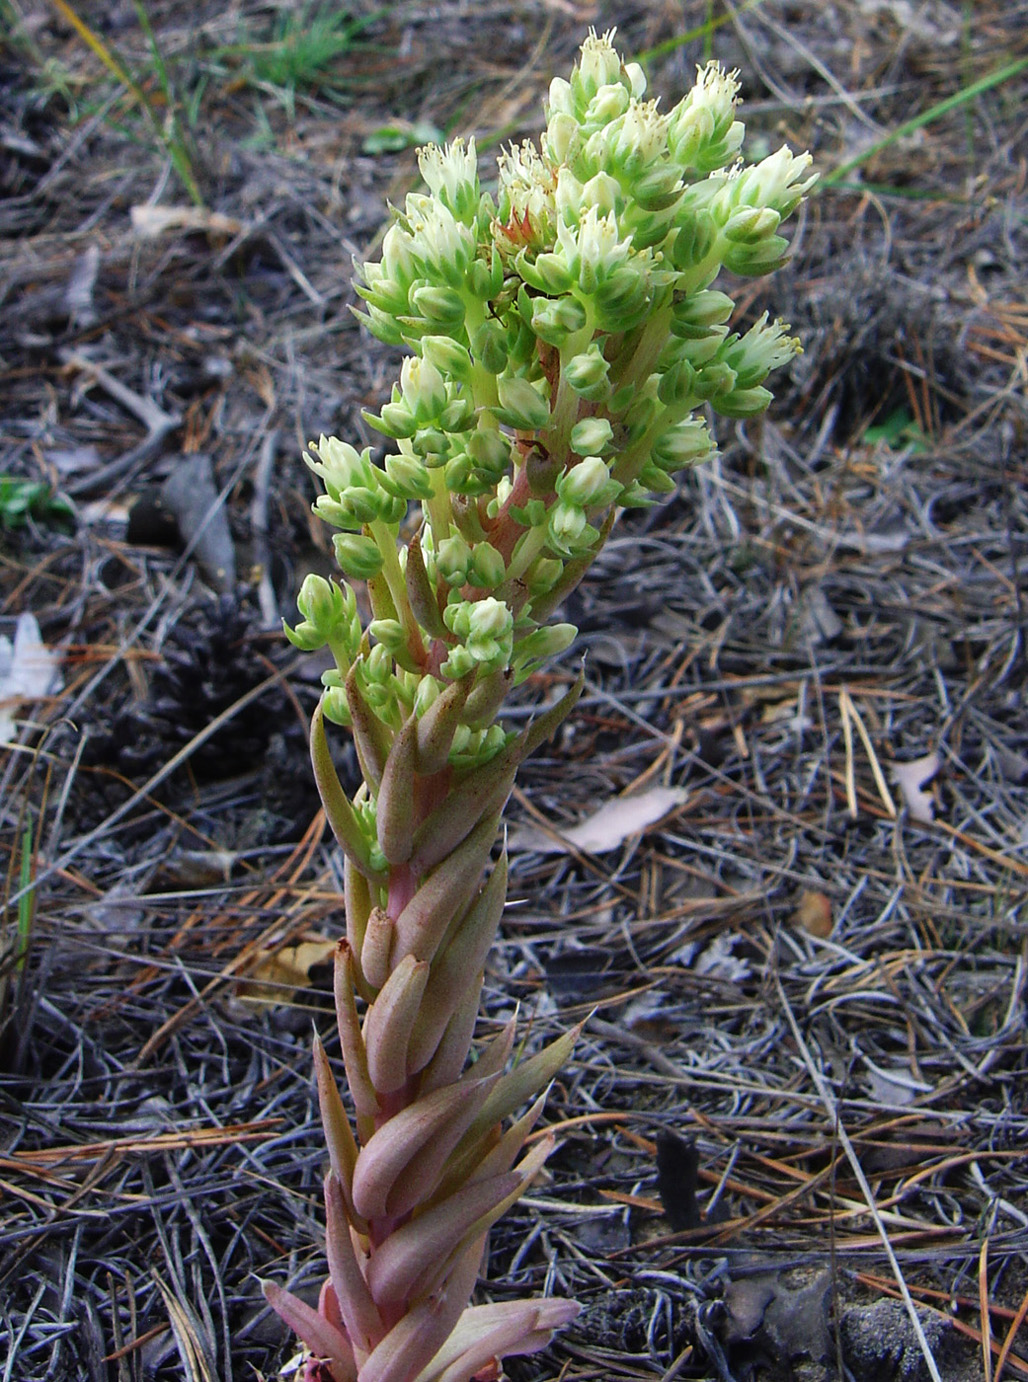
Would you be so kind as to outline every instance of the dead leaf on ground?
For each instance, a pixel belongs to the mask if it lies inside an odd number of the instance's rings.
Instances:
[[[249,1005],[259,1007],[287,1003],[293,991],[311,987],[311,969],[327,962],[335,952],[337,941],[327,940],[307,941],[272,952],[265,952],[235,985],[236,996]]]
[[[225,505],[217,503],[219,498],[211,457],[201,452],[177,460],[160,493],[167,508],[174,516],[183,542],[192,547],[194,557],[208,583],[219,592],[232,591],[236,582],[236,567],[234,546]]]
[[[137,235],[144,238],[155,238],[172,231],[200,231],[226,236],[237,236],[243,229],[243,222],[231,217],[199,207],[182,206],[168,207],[145,205],[134,205],[130,211],[131,226]]]
[[[801,893],[792,920],[794,925],[821,940],[829,937],[833,928],[832,904],[830,899],[821,891],[814,889],[804,889]]]
[[[16,735],[14,712],[20,708],[21,703],[37,701],[59,690],[61,685],[59,671],[60,655],[43,644],[38,623],[34,615],[26,611],[19,615],[13,645],[7,637],[0,637],[0,744],[14,742]]]
[[[936,751],[917,759],[905,763],[895,762],[891,763],[891,775],[901,794],[912,819],[921,823],[929,824],[934,821],[935,797],[933,792],[925,789],[940,770],[940,758]]]
[[[574,827],[552,826],[555,838],[530,825],[519,826],[512,831],[508,846],[511,851],[531,851],[547,854],[576,850],[588,854],[601,854],[617,848],[630,838],[641,833],[664,818],[686,800],[688,794],[685,788],[656,786],[634,795],[614,798],[606,803],[596,812]]]

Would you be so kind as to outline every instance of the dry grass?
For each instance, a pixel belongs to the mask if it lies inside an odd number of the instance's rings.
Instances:
[[[238,978],[257,958],[338,929],[338,867],[304,763],[303,734],[317,679],[274,632],[304,571],[326,560],[297,453],[321,429],[354,437],[395,364],[348,319],[350,254],[369,247],[414,172],[412,152],[366,153],[368,135],[422,121],[498,139],[533,132],[548,78],[568,66],[586,25],[618,23],[625,48],[648,52],[657,91],[680,91],[706,48],[741,70],[752,132],[812,148],[821,170],[846,169],[808,205],[789,270],[745,289],[746,310],[787,316],[807,345],[763,425],[722,425],[722,458],[664,507],[622,525],[568,614],[582,627],[589,685],[571,726],[525,770],[513,815],[554,830],[632,788],[683,785],[687,800],[661,824],[602,856],[520,849],[481,1029],[521,1007],[533,1041],[596,1010],[547,1111],[565,1139],[546,1179],[495,1232],[485,1293],[569,1292],[586,1305],[581,1324],[514,1378],[888,1378],[1028,1377],[1028,1042],[1026,607],[1028,311],[1023,69],[896,139],[895,130],[1028,55],[1024,4],[570,4],[349,6],[369,22],[312,85],[270,88],[252,60],[288,7],[151,5],[150,16],[169,69],[211,221],[182,218],[152,239],[133,231],[130,208],[187,206],[145,121],[51,9],[19,0],[26,42],[0,49],[0,443],[3,472],[53,482],[79,506],[73,534],[44,523],[0,534],[0,632],[28,608],[63,655],[64,685],[0,759],[0,841],[7,883],[0,981],[0,1359],[2,1381],[246,1378],[276,1370],[290,1344],[262,1306],[255,1276],[316,1281],[321,1159],[309,1073],[310,1020],[327,1029],[323,983],[258,1011],[239,1000]],[[205,535],[169,536],[163,480],[189,457],[206,455],[221,516],[209,532],[233,557],[237,589],[216,603]],[[129,5],[79,10],[126,58],[157,111],[166,98]],[[932,754],[937,766],[923,797],[894,768]],[[518,717],[566,677],[560,666],[529,685]]]

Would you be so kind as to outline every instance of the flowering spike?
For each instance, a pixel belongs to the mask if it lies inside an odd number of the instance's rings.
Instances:
[[[612,31],[589,33],[571,77],[551,82],[543,137],[500,154],[496,199],[481,191],[474,141],[418,151],[425,189],[410,193],[382,239],[381,260],[358,266],[362,319],[378,338],[408,351],[389,396],[368,422],[396,442],[382,462],[336,438],[320,438],[307,462],[324,488],[314,512],[338,530],[331,541],[343,574],[366,582],[366,598],[317,574],[303,581],[291,641],[300,648],[328,647],[334,661],[311,730],[312,759],[327,818],[345,856],[346,939],[336,956],[335,1001],[357,1137],[319,1042],[314,1062],[331,1169],[326,1187],[330,1274],[316,1312],[281,1297],[279,1309],[315,1351],[306,1372],[338,1382],[464,1382],[511,1351],[535,1352],[577,1309],[566,1302],[514,1302],[468,1309],[488,1225],[543,1163],[550,1140],[521,1153],[576,1031],[505,1071],[515,1035],[513,1022],[469,1063],[487,953],[503,910],[508,862],[489,863],[501,816],[520,763],[560,726],[582,692],[582,676],[519,734],[501,721],[505,693],[574,642],[575,626],[549,622],[604,546],[621,508],[645,506],[674,490],[677,472],[715,454],[701,410],[745,418],[768,406],[768,378],[799,350],[784,324],[764,316],[746,331],[733,331],[734,299],[713,286],[720,271],[763,275],[785,258],[783,224],[812,186],[808,156],[782,149],[750,166],[743,161],[737,75],[708,63],[684,98],[667,110],[648,100],[642,67],[620,60]],[[326,741],[325,719],[351,732],[364,784],[350,797],[339,784]],[[400,541],[409,504],[421,505],[421,521]]]

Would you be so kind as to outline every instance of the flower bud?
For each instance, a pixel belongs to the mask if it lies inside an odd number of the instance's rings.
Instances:
[[[563,369],[563,377],[576,394],[592,402],[602,402],[610,395],[609,364],[603,356],[598,342],[593,341],[585,351],[573,357]]]
[[[413,710],[416,716],[420,719],[435,702],[443,690],[442,685],[432,674],[424,674],[419,680],[413,699]]]
[[[704,422],[700,418],[690,417],[676,423],[656,440],[653,447],[653,459],[663,469],[671,471],[697,464],[710,456],[715,448]]]
[[[583,510],[576,505],[559,500],[551,509],[548,516],[548,540],[554,550],[568,556],[576,555],[589,546],[589,535],[596,536],[596,530],[590,527]]]
[[[499,420],[519,430],[532,431],[544,428],[549,422],[550,410],[548,401],[532,383],[520,376],[500,375],[497,380],[497,385],[500,407],[491,409]]]
[[[326,688],[321,700],[321,704],[324,716],[331,722],[345,728],[351,728],[352,719],[345,693],[342,687],[335,686]]]
[[[395,439],[400,439],[412,437],[417,429],[417,423],[409,407],[404,402],[392,401],[383,406],[378,417],[363,409],[362,416],[368,424],[384,434]]]
[[[724,324],[728,321],[736,305],[726,293],[708,289],[690,294],[674,304],[672,311],[672,333],[679,337],[700,336],[711,326]]]
[[[305,620],[292,627],[283,619],[283,632],[290,643],[299,650],[303,652],[313,652],[319,650],[327,644],[327,637],[317,625],[309,621]]]
[[[696,372],[689,360],[684,358],[676,361],[661,377],[658,389],[658,399],[667,406],[680,405],[693,396]]]
[[[439,415],[438,424],[443,431],[450,433],[462,432],[476,425],[476,414],[474,405],[471,399],[462,395],[458,395],[450,400]]]
[[[638,483],[647,490],[659,494],[668,494],[674,492],[676,485],[672,477],[650,460],[643,466],[638,478]]]
[[[773,236],[781,220],[780,215],[770,207],[743,207],[730,215],[723,228],[723,234],[726,240],[735,244],[754,245]]]
[[[495,375],[500,374],[507,364],[506,330],[495,320],[487,320],[475,333],[472,339],[472,354],[488,373]]]
[[[382,554],[372,538],[358,534],[344,533],[333,536],[333,548],[337,563],[346,575],[354,579],[371,579],[381,571],[383,563]]]
[[[445,381],[440,371],[430,359],[408,356],[402,363],[400,377],[400,388],[404,402],[417,423],[428,423],[434,421],[445,406],[447,401]]]
[[[386,456],[384,464],[384,472],[381,477],[381,485],[394,497],[409,501],[418,501],[430,498],[433,492],[432,483],[424,464],[418,459],[403,453]]]
[[[472,550],[471,561],[467,578],[470,585],[482,589],[496,589],[505,580],[506,568],[502,554],[488,542],[478,542]]]
[[[435,366],[437,370],[463,382],[470,379],[472,371],[472,362],[468,349],[449,336],[439,335],[424,335],[420,342],[423,359]],[[445,405],[445,392],[444,400],[437,412]]]
[[[538,628],[516,642],[513,655],[513,661],[520,674],[518,680],[536,668],[539,663],[563,652],[572,644],[578,632],[577,626],[569,623],[559,623]]]
[[[451,446],[450,438],[442,428],[430,427],[420,429],[411,440],[411,448],[416,458],[427,471],[444,465],[450,454]]]
[[[436,556],[436,569],[439,576],[451,587],[458,587],[467,583],[469,566],[471,559],[471,550],[465,539],[454,529],[449,536],[441,541]]]
[[[451,680],[458,680],[474,669],[477,665],[474,657],[464,646],[458,645],[450,650],[448,657],[441,666],[441,674]],[[462,727],[458,726],[458,734]]]
[[[722,361],[715,359],[696,374],[693,388],[698,399],[713,400],[716,396],[726,394],[736,386],[736,376],[734,370]]]
[[[406,646],[406,638],[403,627],[398,620],[383,618],[372,620],[368,626],[368,632],[377,642],[393,654]]]
[[[538,337],[549,344],[559,347],[563,346],[569,335],[582,329],[586,323],[586,312],[581,303],[569,296],[555,299],[536,299],[531,321],[532,329]]]
[[[556,489],[559,498],[566,504],[582,509],[600,507],[613,502],[622,486],[611,478],[607,463],[596,455],[585,457],[568,470],[557,480]]]
[[[463,298],[455,289],[441,285],[430,284],[414,289],[411,294],[411,304],[418,314],[436,327],[452,331],[459,330],[463,323],[465,315],[465,306]]]
[[[563,574],[564,564],[558,558],[540,557],[533,565],[525,578],[530,597],[535,598],[540,595],[549,593]]]
[[[494,482],[507,472],[511,464],[512,450],[510,438],[496,428],[482,426],[468,436],[466,444],[467,452],[477,469],[484,478],[491,478]]]
[[[774,396],[764,386],[745,389],[734,389],[725,393],[712,397],[711,402],[717,412],[727,417],[740,418],[752,416],[765,411]]]
[[[577,454],[584,456],[596,456],[602,454],[613,439],[613,430],[608,418],[595,416],[582,419],[573,426],[570,436],[570,449]]]
[[[326,637],[330,636],[336,625],[345,615],[345,602],[343,593],[338,586],[316,573],[309,573],[304,579],[297,597],[297,607],[307,622],[323,631]]]

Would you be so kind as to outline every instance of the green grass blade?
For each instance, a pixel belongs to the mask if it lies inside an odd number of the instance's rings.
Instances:
[[[1028,67],[1028,58],[1022,58],[988,74],[927,110],[896,127],[865,150],[844,162],[822,178],[819,185],[823,187],[837,184],[851,172],[882,150],[910,134],[940,118],[948,112],[965,104],[984,92],[1007,81]]]

